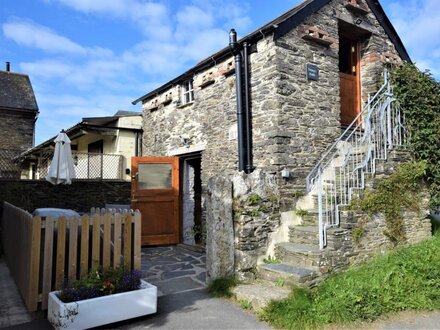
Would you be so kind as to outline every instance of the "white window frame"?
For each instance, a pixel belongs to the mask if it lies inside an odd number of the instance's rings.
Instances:
[[[193,79],[190,79],[186,81],[181,85],[181,103],[182,105],[186,104],[191,103],[194,101],[194,96]]]

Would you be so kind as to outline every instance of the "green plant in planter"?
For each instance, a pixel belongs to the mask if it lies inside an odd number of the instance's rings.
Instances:
[[[105,270],[100,269],[91,271],[86,278],[76,281],[70,286],[62,290],[58,295],[60,300],[65,303],[78,301],[118,293],[136,290],[140,288],[141,282],[142,272],[138,270],[126,270],[120,266],[115,268],[109,268]]]

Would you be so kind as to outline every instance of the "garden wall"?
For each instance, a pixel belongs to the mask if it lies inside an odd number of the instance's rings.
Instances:
[[[79,212],[87,212],[93,207],[104,207],[106,203],[115,204],[130,204],[130,195],[131,183],[123,181],[76,180],[70,185],[59,185],[55,186],[45,181],[27,180],[0,180],[0,201],[6,201],[31,213],[37,208],[48,207],[72,209]]]

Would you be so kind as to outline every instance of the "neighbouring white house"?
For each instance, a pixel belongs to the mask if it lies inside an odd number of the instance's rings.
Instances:
[[[142,141],[142,114],[138,112],[126,111],[118,111],[112,116],[83,118],[81,122],[65,130],[71,141],[71,146],[77,179],[125,180],[130,181],[131,157],[141,155]],[[22,172],[21,179],[45,179],[54,151],[54,137],[22,153],[18,158],[21,163]]]

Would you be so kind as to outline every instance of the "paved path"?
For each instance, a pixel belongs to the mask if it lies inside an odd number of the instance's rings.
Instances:
[[[269,329],[268,325],[258,321],[254,315],[227,300],[214,298],[207,293],[205,283],[205,257],[203,253],[195,251],[184,246],[180,245],[162,247],[142,248],[142,268],[143,274],[147,281],[156,285],[160,294],[158,301],[158,310],[156,314],[115,324],[107,325],[102,328],[138,329]],[[4,262],[0,258],[0,328],[17,329],[50,329],[50,324],[40,315],[33,315],[27,313],[14,283]],[[440,311],[428,312],[407,311],[370,323],[363,323],[341,327],[328,327],[332,329],[440,329]]]
[[[243,310],[238,306],[224,299],[214,298],[207,293],[203,288],[202,290],[195,290],[163,296],[158,299],[158,310],[157,314],[123,323],[116,325],[121,329],[270,329],[269,326],[257,320],[254,315]]]
[[[144,278],[149,282],[157,286],[159,291],[158,310],[156,314],[145,317],[114,324],[103,326],[103,329],[113,328],[132,329],[160,329],[268,329],[267,325],[258,321],[256,317],[229,301],[212,297],[207,292],[205,282],[206,271],[204,254],[184,246],[173,246],[146,248],[142,248],[142,269]],[[17,329],[51,329],[46,319],[35,319],[30,322],[31,318],[24,308],[13,281],[6,266],[0,263],[0,288],[6,288],[0,293],[9,292],[11,299],[0,301],[0,327],[5,327]]]
[[[31,315],[28,313],[26,308],[21,298],[17,288],[11,276],[8,268],[4,260],[0,258],[0,291],[1,295],[0,304],[0,328],[2,328],[14,325],[31,321],[32,319]]]
[[[205,288],[206,274],[206,266],[205,268],[206,259],[204,253],[192,249],[183,245],[169,246],[145,248],[142,249],[142,270],[144,279],[148,282],[158,287],[159,296],[187,291],[190,290]]]
[[[394,315],[389,316],[386,318],[370,323],[363,323],[360,329],[440,329],[440,311],[432,311],[428,312],[422,311],[405,311]]]
[[[114,325],[119,328],[126,329],[245,329],[269,329],[267,325],[261,322],[252,314],[243,310],[238,306],[227,300],[214,298],[207,293],[205,281],[206,275],[205,265],[206,261],[204,254],[183,245],[162,247],[142,248],[142,269],[144,278],[149,282],[157,286],[159,291],[158,310],[157,314],[134,320],[128,321]]]

